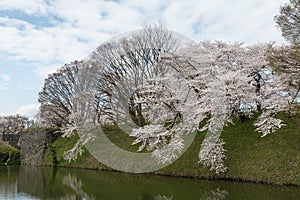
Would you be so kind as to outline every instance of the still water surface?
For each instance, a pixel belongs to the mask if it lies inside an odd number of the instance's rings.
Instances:
[[[295,187],[273,186],[257,184],[227,182],[223,181],[209,181],[194,179],[166,177],[161,176],[147,175],[129,174],[114,172],[86,170],[59,168],[55,169],[46,167],[22,166],[18,167],[7,166],[0,166],[0,199],[16,199],[20,200],[45,199],[60,199],[64,200],[73,199],[99,199],[108,200],[112,199],[119,200],[175,200],[212,199],[216,200],[227,199],[300,199],[300,187]]]

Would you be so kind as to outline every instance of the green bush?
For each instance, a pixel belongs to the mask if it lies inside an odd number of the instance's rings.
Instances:
[[[54,167],[56,167],[58,163],[57,155],[56,150],[56,145],[53,143],[49,143],[47,146],[49,150],[49,153],[51,161],[51,165]]]
[[[11,146],[0,140],[0,164],[3,165],[3,164],[16,165],[20,164],[20,151],[17,149]],[[10,159],[8,163],[7,162],[10,157]]]

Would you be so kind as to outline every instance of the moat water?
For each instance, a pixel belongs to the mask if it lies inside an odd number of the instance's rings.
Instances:
[[[110,200],[175,200],[212,199],[216,200],[229,199],[300,199],[300,187],[275,186],[260,184],[230,182],[224,181],[211,181],[195,179],[169,177],[140,174],[131,174],[116,172],[101,171],[77,169],[59,168],[28,166],[0,166],[0,200],[10,199],[26,200],[39,199],[59,199],[63,200],[80,199],[91,200],[89,199]]]

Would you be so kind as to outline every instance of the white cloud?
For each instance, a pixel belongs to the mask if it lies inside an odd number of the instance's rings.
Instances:
[[[32,0],[24,1],[12,0],[14,1],[0,1],[0,9],[13,9],[25,12],[32,16],[41,15],[51,16],[60,19],[55,22],[55,26],[36,27],[36,25],[23,20],[4,17],[0,18],[0,32],[6,33],[0,37],[1,46],[0,51],[6,53],[14,59],[25,60],[45,65],[68,62],[85,58],[93,50],[102,42],[108,39],[115,34],[143,27],[145,24],[163,22],[168,28],[186,35],[197,41],[202,40],[211,40],[240,41],[248,43],[265,42],[272,40],[282,42],[279,32],[275,28],[273,17],[278,11],[278,6],[287,0],[264,0],[266,1],[254,0],[243,1],[235,0],[197,0],[183,1],[179,0],[171,1],[167,1],[153,0],[155,1],[122,0],[119,2],[105,1],[81,0],[58,0],[50,1],[48,4],[41,0],[37,1]]]
[[[65,59],[79,58],[86,55],[90,48],[88,44],[77,40],[80,35],[76,30],[72,29],[68,29],[61,27],[55,27],[49,28],[37,29],[29,23],[19,20],[12,19],[6,18],[0,18],[0,24],[1,22],[7,26],[0,26],[0,32],[6,33],[0,39],[1,46],[0,51],[6,52],[8,54],[14,59],[25,60],[34,62],[47,63],[55,61],[62,61]],[[85,33],[81,33],[82,35]]]
[[[0,3],[0,9],[7,10],[14,9],[22,11],[28,14],[46,14],[47,7],[46,3],[42,0],[1,0]]]
[[[21,107],[18,109],[17,109],[16,113],[22,115],[24,115],[30,118],[35,118],[33,117],[37,114],[39,107],[39,105],[37,104],[27,104],[29,105],[25,105]]]
[[[196,41],[207,40],[240,41],[249,44],[260,42],[276,41],[280,43],[283,41],[278,30],[276,30],[273,18],[279,11],[279,6],[288,0],[192,0],[153,0],[149,1],[135,0],[103,1],[87,0],[53,0],[49,1],[43,0],[0,0],[0,54],[5,59],[20,63],[31,67],[28,71],[28,77],[33,71],[39,77],[46,78],[48,74],[53,72],[65,63],[86,58],[99,44],[107,40],[116,34],[140,28],[146,25],[161,22],[170,29],[183,34]],[[0,83],[0,91],[7,89],[6,83]],[[8,10],[16,14],[12,15],[1,13]],[[10,78],[0,77],[4,81]]]
[[[3,33],[0,38],[0,51],[8,55],[8,58],[28,61],[47,66],[59,63],[63,63],[84,58],[102,42],[108,39],[114,34],[128,31],[133,29],[140,28],[149,23],[157,23],[161,22],[169,28],[179,32],[197,41],[202,40],[211,40],[242,41],[247,43],[266,42],[272,40],[282,42],[281,34],[275,28],[273,20],[273,16],[278,13],[279,6],[287,0],[248,0],[244,1],[234,0],[191,0],[187,1],[177,0],[167,0],[163,1],[159,0],[146,1],[134,0],[121,0],[117,2],[109,1],[79,0],[55,0],[51,1],[35,0],[11,0],[9,1],[0,1],[0,10],[12,10],[16,13],[21,12],[26,13],[28,17],[33,16],[38,16],[48,17],[54,25],[45,24],[44,26],[40,27],[26,19],[18,19],[8,16],[4,17],[0,17],[0,32]]]
[[[11,80],[11,77],[9,75],[5,74],[0,74],[0,79],[4,80],[2,81],[7,81]]]
[[[201,40],[213,40],[236,41],[240,41],[248,43],[248,44],[260,42],[268,42],[272,40],[281,42],[282,40],[278,31],[274,29],[275,25],[273,19],[274,15],[277,14],[279,5],[285,1],[283,0],[277,0],[273,1],[269,0],[261,1],[256,0],[246,1],[226,0],[222,1],[210,0],[204,0],[202,1],[192,1],[172,2],[172,4],[165,8],[164,15],[164,19],[171,29],[181,32],[188,36],[189,36],[198,41]]]

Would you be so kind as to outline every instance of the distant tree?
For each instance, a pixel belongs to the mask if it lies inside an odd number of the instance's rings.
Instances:
[[[0,116],[0,133],[16,133],[21,132],[33,125],[33,121],[28,119],[29,118],[24,116],[18,115],[10,115],[8,116]]]
[[[279,47],[275,46],[270,48],[269,54],[268,58],[270,65],[275,72],[279,74],[284,85],[283,92],[287,93],[288,97],[288,105],[289,103],[288,111],[292,116],[298,108],[297,103],[297,98],[299,98],[300,86],[300,0],[291,0],[286,4],[280,7],[279,15],[275,16],[275,21],[278,27],[281,30],[282,36],[291,44]]]
[[[40,108],[38,116],[44,124],[59,127],[63,127],[71,123],[69,119],[70,115],[73,111],[74,106],[72,97],[74,93],[74,88],[75,82],[79,67],[81,64],[81,62],[76,61],[69,64],[65,64],[64,66],[60,68],[54,73],[48,75],[44,82],[44,85],[41,92],[39,92],[38,96],[38,100],[40,104]]]
[[[179,45],[177,40],[171,32],[161,26],[157,26],[153,27],[147,27],[140,31],[131,34],[131,37],[121,37],[101,45],[89,56],[92,63],[102,69],[101,71],[102,75],[98,85],[99,92],[96,96],[98,101],[98,110],[99,118],[104,117],[113,120],[117,118],[115,109],[118,107],[118,114],[129,111],[132,120],[135,124],[142,125],[146,124],[147,120],[143,114],[144,105],[136,101],[139,95],[135,89],[144,84],[146,80],[155,77],[165,69],[158,65],[157,62],[161,53],[166,52],[175,51]],[[119,98],[116,98],[116,92],[123,95],[123,98],[130,100],[124,105]]]
[[[140,88],[145,85],[148,80],[158,76],[167,70],[162,66],[157,64],[161,53],[166,52],[176,51],[179,45],[178,38],[170,31],[159,25],[154,27],[147,27],[142,30],[126,35],[118,37],[99,46],[90,56],[86,64],[88,67],[81,68],[79,71],[80,74],[77,79],[77,88],[82,88],[76,92],[75,98],[78,100],[78,113],[73,116],[81,123],[81,116],[92,115],[96,107],[97,117],[99,122],[103,122],[112,121],[116,123],[120,122],[134,126],[143,126],[149,123],[149,117],[147,111],[150,105],[139,100],[143,92],[140,92]],[[81,152],[82,145],[92,138],[87,136],[81,138],[75,146],[76,147],[65,153],[65,157],[70,160],[76,158],[76,154]],[[87,106],[94,104],[89,100],[96,101],[96,106],[91,109],[86,109]],[[83,99],[85,95],[91,95],[90,100]],[[173,104],[170,104],[170,110]]]
[[[281,31],[283,37],[292,45],[299,45],[300,43],[300,25],[299,27],[300,21],[300,0],[291,0],[287,3],[280,7],[279,15],[275,16],[275,21],[278,27]]]

